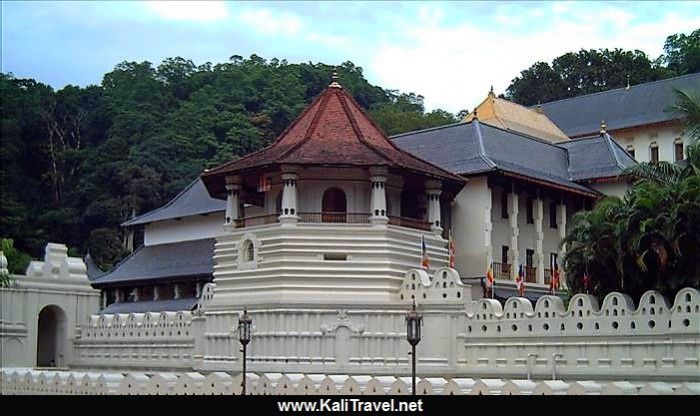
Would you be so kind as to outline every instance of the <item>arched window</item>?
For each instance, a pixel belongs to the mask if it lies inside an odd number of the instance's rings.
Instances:
[[[333,187],[326,190],[323,195],[322,202],[322,222],[346,222],[347,203],[345,194],[341,189]]]
[[[255,248],[253,242],[247,239],[244,243],[242,253],[244,262],[250,262],[254,261],[255,257]]]

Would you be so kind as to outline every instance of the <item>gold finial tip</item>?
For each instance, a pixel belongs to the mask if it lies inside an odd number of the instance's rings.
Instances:
[[[493,85],[490,86],[489,95],[493,96],[495,95],[494,93],[494,89]]]
[[[606,134],[606,127],[607,127],[604,120],[601,121],[600,130],[600,134],[602,135]]]
[[[331,77],[331,83],[329,86],[329,87],[338,88],[342,88],[342,86],[338,83],[339,77],[336,68],[334,67]]]

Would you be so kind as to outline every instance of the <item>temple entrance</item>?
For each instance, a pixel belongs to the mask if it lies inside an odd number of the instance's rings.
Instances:
[[[40,311],[38,319],[37,352],[37,367],[57,367],[63,365],[63,347],[66,330],[66,316],[64,311],[59,307],[55,305],[50,305],[45,307]]]
[[[324,192],[322,200],[322,222],[346,222],[347,203],[345,194],[340,188],[329,188]]]

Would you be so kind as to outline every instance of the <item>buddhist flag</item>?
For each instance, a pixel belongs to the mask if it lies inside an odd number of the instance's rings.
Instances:
[[[556,258],[552,256],[552,266],[551,264],[552,277],[550,283],[550,288],[551,292],[554,296],[555,290],[559,288],[559,271]]]
[[[427,270],[430,266],[430,261],[428,256],[426,243],[425,240],[424,235],[421,235],[421,242],[422,260],[421,264],[423,268]]]
[[[451,268],[455,268],[456,253],[456,249],[454,241],[452,236],[452,232],[450,228],[448,238],[449,238],[448,242],[449,260],[449,267]]]
[[[519,267],[519,272],[517,277],[516,278],[516,285],[519,295],[519,296],[523,297],[525,293],[524,273],[522,264]]]
[[[492,262],[490,258],[489,259],[488,266],[486,276],[486,285],[487,293],[490,293],[492,299],[494,296],[494,275],[493,271]]]

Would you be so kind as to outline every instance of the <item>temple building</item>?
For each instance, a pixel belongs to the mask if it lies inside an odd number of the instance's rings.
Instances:
[[[402,378],[418,369],[423,377],[468,380],[478,377],[504,386],[502,379],[523,381],[534,392],[532,376],[548,380],[562,392],[562,381],[618,380],[698,382],[700,291],[684,287],[671,302],[655,291],[645,292],[636,307],[628,295],[612,292],[600,302],[595,296],[578,293],[566,305],[548,286],[552,265],[561,264],[567,248],[561,242],[576,212],[588,208],[600,197],[621,192],[628,185],[621,173],[636,162],[602,127],[590,138],[566,140],[534,109],[511,106],[487,97],[485,105],[495,105],[492,116],[475,114],[460,123],[387,137],[334,77],[331,83],[270,146],[205,172],[165,206],[124,223],[129,231],[143,227],[145,243],[111,270],[102,274],[90,263],[69,256],[65,244],[47,244],[44,261],[33,261],[12,287],[0,289],[2,367],[68,367],[50,375],[59,387],[72,382],[75,392],[79,370],[97,375],[97,385],[119,384],[119,392],[165,394],[176,390],[201,394],[221,383],[243,387],[241,380],[255,380],[257,394],[270,394],[273,382],[285,388],[307,377],[308,392],[331,394],[321,383],[350,385],[351,380],[390,379],[402,393],[408,389]],[[19,371],[3,375],[3,382],[19,391],[47,391],[46,373],[34,375],[20,381]],[[410,323],[421,322],[421,340],[412,356],[407,356]],[[495,272],[495,290],[485,297],[484,276],[489,268]],[[515,278],[522,265],[527,291],[517,295]],[[344,392],[357,395],[359,386]],[[457,245],[451,252],[448,237]],[[0,273],[6,263],[0,255]]]
[[[327,301],[341,300],[345,294],[386,300],[395,289],[390,284],[408,269],[422,265],[421,241],[425,241],[431,271],[448,264],[447,239],[450,231],[457,246],[455,268],[463,281],[482,285],[487,267],[493,267],[502,300],[515,294],[514,280],[522,264],[530,298],[535,299],[548,291],[554,263],[561,265],[566,248],[559,245],[575,212],[589,207],[603,195],[623,195],[629,184],[622,171],[636,162],[601,125],[597,135],[571,141],[541,110],[524,107],[496,97],[493,92],[461,123],[398,135],[389,140],[336,80],[292,123],[271,146],[203,173],[167,205],[122,224],[129,229],[143,226],[144,244],[112,270],[92,280],[93,286],[103,290],[103,306],[108,313],[194,309],[203,284],[215,279],[224,298],[250,299],[306,298],[315,279],[325,279],[339,289]],[[361,275],[367,279],[359,287],[345,287],[341,277]],[[265,290],[251,285],[255,280],[266,283]]]
[[[607,130],[629,154],[639,162],[654,162],[658,161],[677,162],[685,158],[685,151],[691,139],[683,134],[682,114],[671,109],[678,102],[676,90],[682,90],[696,95],[700,94],[700,72],[678,77],[615,89],[541,104],[540,110],[568,136],[573,140],[589,138],[597,135],[601,121],[607,123]]]

